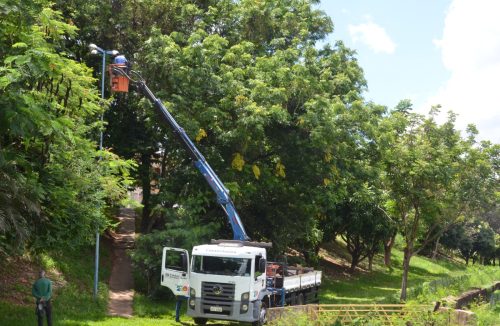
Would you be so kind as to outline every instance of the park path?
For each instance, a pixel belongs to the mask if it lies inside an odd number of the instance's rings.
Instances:
[[[109,291],[108,314],[114,316],[126,317],[128,318],[132,317],[133,311],[132,307],[134,292],[134,285],[133,281],[131,260],[126,251],[134,247],[135,227],[135,213],[133,209],[129,208],[120,208],[117,218],[120,222],[116,232],[113,237],[113,264],[109,284]]]

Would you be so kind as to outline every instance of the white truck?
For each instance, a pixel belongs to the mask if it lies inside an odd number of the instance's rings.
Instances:
[[[270,262],[266,260],[266,250],[267,244],[234,240],[213,240],[211,244],[194,246],[190,260],[188,251],[184,249],[167,247],[163,249],[163,253],[161,273],[161,284],[171,289],[176,296],[184,296],[188,298],[187,314],[193,317],[196,324],[203,325],[209,319],[214,319],[251,322],[255,325],[264,325],[267,319],[266,308],[287,305],[304,304],[318,301],[318,292],[321,281],[322,272],[310,268],[290,267],[283,263]]]
[[[114,92],[128,92],[128,79],[136,84],[138,90],[151,101],[180,140],[193,160],[196,167],[204,177],[217,196],[217,200],[226,214],[233,231],[233,240],[213,240],[211,244],[194,246],[190,261],[188,251],[184,249],[167,247],[163,249],[161,276],[161,284],[171,289],[174,295],[187,298],[188,303],[187,314],[193,317],[197,324],[204,324],[209,319],[216,319],[251,322],[258,326],[266,323],[266,309],[270,307],[318,302],[318,290],[321,283],[321,272],[308,268],[290,267],[283,263],[268,262],[266,249],[272,246],[268,243],[250,242],[227,189],[186,133],[159,99],[154,96],[140,75],[133,71],[126,64],[110,64],[111,84]],[[128,73],[137,75],[138,80],[132,79]],[[126,85],[122,87],[116,87],[112,85]]]

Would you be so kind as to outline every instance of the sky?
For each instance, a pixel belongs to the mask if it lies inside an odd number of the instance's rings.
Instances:
[[[327,43],[333,43],[340,39],[350,48],[356,50],[359,62],[364,71],[368,84],[368,90],[365,94],[365,99],[393,108],[401,99],[410,99],[416,112],[424,114],[428,113],[432,105],[442,105],[439,121],[445,121],[449,109],[457,114],[456,127],[464,131],[469,123],[475,124],[479,132],[478,139],[500,143],[500,0],[353,0],[349,1],[329,0],[322,0],[319,6],[334,22],[334,32],[328,36]]]

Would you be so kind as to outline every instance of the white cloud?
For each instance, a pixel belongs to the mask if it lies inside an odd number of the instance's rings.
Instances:
[[[396,45],[389,36],[383,27],[373,22],[368,18],[367,22],[356,25],[349,25],[348,27],[350,35],[354,43],[359,41],[363,43],[373,50],[376,53],[384,53],[391,54],[395,52]]]
[[[431,104],[441,104],[443,112],[451,110],[459,114],[456,125],[463,130],[468,123],[475,123],[479,130],[481,139],[488,139],[494,142],[500,142],[500,18],[500,0],[453,0],[446,17],[442,40],[432,40],[441,49],[443,64],[451,73],[449,80],[441,87],[437,93],[428,100],[425,110],[428,111]]]
[[[432,40],[433,44],[437,47],[435,48],[442,49],[442,40],[440,39],[434,39]]]

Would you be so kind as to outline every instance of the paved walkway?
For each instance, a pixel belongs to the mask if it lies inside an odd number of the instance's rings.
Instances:
[[[109,287],[109,293],[108,314],[114,316],[118,316],[132,318],[133,310],[132,306],[134,293],[134,286],[132,272],[131,260],[126,251],[134,246],[135,227],[135,213],[133,209],[127,208],[121,208],[117,217],[121,222],[119,225],[113,241],[113,265],[110,278]]]

